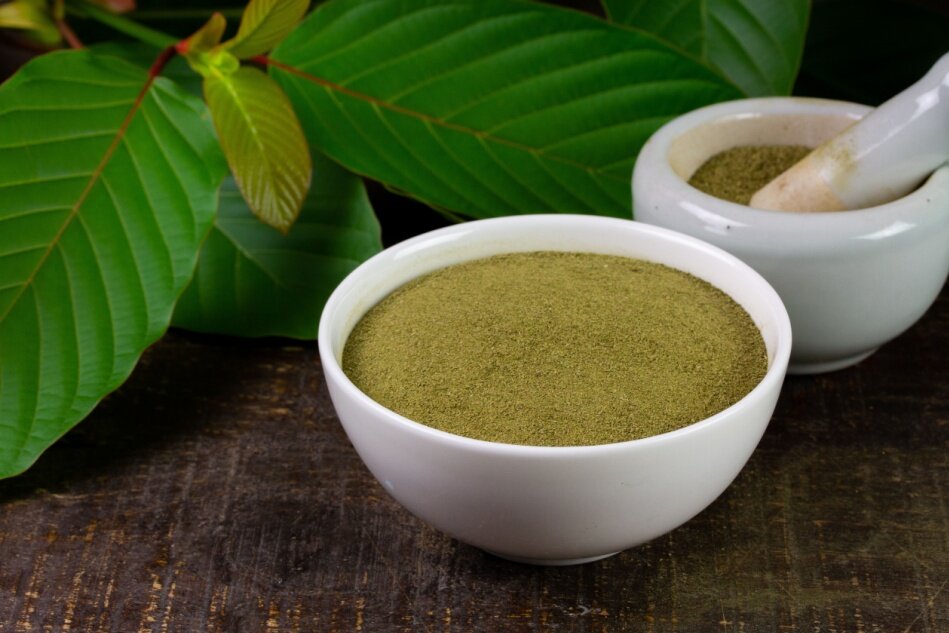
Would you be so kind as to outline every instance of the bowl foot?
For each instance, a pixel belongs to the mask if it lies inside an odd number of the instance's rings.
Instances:
[[[545,566],[565,566],[582,564],[607,558],[614,555],[619,552],[582,558],[564,559],[525,558],[506,555],[486,550],[487,553],[509,561],[526,564]]]
[[[874,353],[879,348],[873,348],[875,349],[842,359],[827,362],[807,363],[796,363],[792,361],[788,367],[788,374],[803,375],[825,373],[847,368],[860,362]]]

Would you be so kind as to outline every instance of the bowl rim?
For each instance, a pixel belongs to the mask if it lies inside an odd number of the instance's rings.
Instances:
[[[873,234],[905,216],[929,217],[931,222],[938,222],[945,216],[937,206],[927,203],[940,188],[949,190],[949,165],[940,166],[913,191],[892,201],[864,208],[816,213],[760,209],[722,199],[692,187],[672,169],[667,156],[673,142],[682,135],[699,126],[721,119],[758,116],[805,115],[827,116],[838,115],[855,117],[855,121],[874,109],[870,106],[848,101],[818,98],[789,96],[740,99],[713,104],[692,111],[671,120],[658,129],[647,141],[638,155],[631,177],[632,190],[646,186],[637,182],[647,180],[652,188],[666,184],[685,191],[702,206],[740,225],[751,226],[769,223],[791,233],[807,233],[824,228],[839,228],[852,225],[855,235]]]
[[[416,435],[461,449],[530,458],[564,458],[642,449],[701,432],[734,414],[738,410],[781,389],[790,358],[792,339],[790,319],[782,300],[766,279],[738,258],[709,243],[676,231],[636,221],[612,217],[574,214],[531,214],[475,220],[426,232],[386,248],[361,264],[347,275],[327,300],[321,315],[318,331],[318,348],[325,379],[345,391],[347,395],[371,410],[383,421]],[[765,375],[754,388],[732,405],[708,417],[675,430],[642,438],[606,444],[566,446],[547,446],[514,444],[477,439],[440,430],[408,418],[375,401],[355,385],[344,372],[331,344],[329,332],[337,316],[337,307],[346,295],[365,282],[364,278],[382,264],[429,241],[458,233],[480,230],[483,226],[506,224],[530,226],[546,222],[574,222],[603,225],[604,229],[622,228],[656,236],[663,240],[703,250],[739,270],[746,279],[758,285],[775,319],[776,344],[773,359]]]

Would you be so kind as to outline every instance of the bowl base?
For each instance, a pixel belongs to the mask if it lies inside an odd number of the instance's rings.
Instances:
[[[614,556],[617,552],[589,557],[568,559],[555,559],[525,558],[501,554],[488,550],[484,550],[489,554],[512,562],[542,566],[565,566],[582,564],[599,560]]]
[[[809,363],[796,363],[792,361],[789,365],[787,370],[788,374],[803,375],[825,373],[847,368],[860,362],[876,352],[878,348],[873,348],[875,349],[842,359],[827,362]]]

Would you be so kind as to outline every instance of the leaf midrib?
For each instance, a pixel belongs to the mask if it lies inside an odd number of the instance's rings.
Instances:
[[[238,93],[234,87],[234,82],[224,75],[216,75],[215,79],[221,81],[231,98],[241,116],[244,120],[250,132],[254,143],[259,151],[260,164],[266,171],[268,180],[274,180],[274,166],[263,142],[262,137],[250,113],[246,108]],[[223,130],[218,130],[222,139],[227,137]]]
[[[221,74],[217,74],[214,78],[220,81],[229,94],[237,109],[245,121],[258,148],[263,150],[263,145],[260,141],[260,134],[249,111],[246,109],[238,93],[234,88],[233,82],[227,77]]]
[[[3,323],[22,298],[27,289],[31,287],[37,276],[71,224],[76,217],[94,187],[99,181],[102,174],[125,135],[132,121],[139,110],[146,95],[154,81],[154,77],[150,75],[134,100],[110,143],[96,167],[89,175],[86,184],[42,255],[6,308],[0,315],[0,323]]]
[[[571,159],[544,151],[529,145],[494,135],[485,131],[450,122],[438,117],[380,99],[362,92],[351,89],[270,58],[267,62],[273,67],[337,93],[369,103],[375,107],[384,109],[450,130],[458,132],[523,151],[537,157],[565,164],[588,173],[600,175],[611,180],[625,183],[626,179],[603,171],[598,167],[587,165]]]

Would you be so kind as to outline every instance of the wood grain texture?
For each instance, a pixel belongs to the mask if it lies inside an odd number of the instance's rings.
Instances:
[[[170,334],[147,353],[132,379],[22,477],[0,482],[0,631],[634,631],[733,632],[840,631],[938,633],[949,631],[949,524],[946,493],[949,484],[949,385],[946,381],[949,291],[917,326],[856,368],[823,376],[789,378],[770,428],[743,473],[710,508],[671,534],[602,562],[567,568],[536,568],[502,561],[448,538],[415,519],[388,497],[363,466],[338,425],[328,400],[315,347]]]

